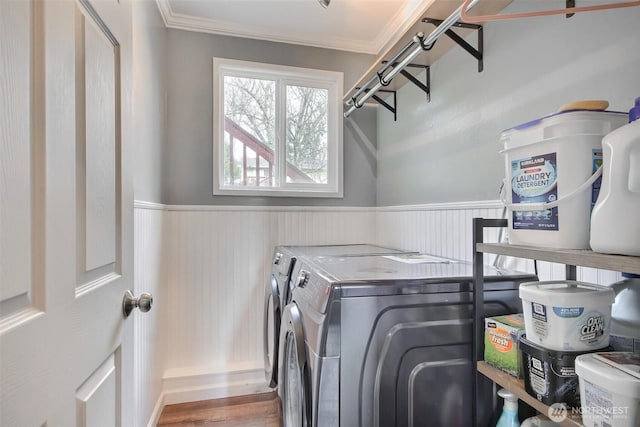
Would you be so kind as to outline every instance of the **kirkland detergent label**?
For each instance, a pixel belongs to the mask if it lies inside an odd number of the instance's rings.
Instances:
[[[529,203],[541,203],[552,202],[557,199],[557,171],[556,152],[511,161],[511,176],[512,204]],[[513,211],[512,225],[514,229],[553,230],[558,231],[558,207],[550,209],[538,211]]]
[[[549,336],[549,328],[547,316],[547,307],[541,303],[531,302],[531,313],[533,320],[533,327],[535,334],[542,339],[543,339]]]

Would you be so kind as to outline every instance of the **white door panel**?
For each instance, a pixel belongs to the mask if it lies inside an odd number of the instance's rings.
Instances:
[[[0,384],[0,426],[130,426],[132,393],[132,321],[122,318],[122,301],[125,291],[133,287],[132,248],[133,212],[130,155],[131,97],[131,4],[125,0],[74,1],[70,0],[0,0],[0,136]]]
[[[78,214],[86,219],[84,229],[77,230],[84,239],[78,239],[86,272],[115,263],[116,253],[116,216],[115,203],[117,190],[116,185],[116,155],[119,150],[119,136],[116,121],[119,113],[114,102],[119,84],[119,47],[115,38],[108,30],[79,12],[77,20],[78,42],[82,45],[77,51],[78,55],[77,108],[83,129],[78,136],[78,162],[83,166],[82,170],[77,172],[77,185],[79,192],[83,192],[84,200],[80,200]]]
[[[39,305],[38,294],[42,294],[42,290],[38,290],[38,281],[34,276],[34,270],[42,268],[42,259],[36,256],[43,243],[43,236],[34,234],[34,228],[41,219],[36,209],[42,205],[43,196],[33,191],[41,182],[42,175],[34,164],[34,160],[42,156],[43,147],[34,140],[39,130],[32,127],[32,117],[40,112],[32,107],[33,99],[37,96],[30,77],[35,73],[33,65],[33,35],[31,30],[33,26],[32,8],[28,2],[15,2],[11,8],[1,5],[0,22],[0,53],[2,60],[0,67],[0,101],[0,167],[1,173],[0,189],[2,198],[0,202],[0,314],[0,327],[18,321],[18,317],[33,316]]]
[[[112,397],[117,395],[118,379],[117,373],[116,359],[115,355],[110,355],[108,359],[92,374],[78,390],[76,394],[77,410],[77,427],[112,426],[117,424],[118,410],[116,402]]]

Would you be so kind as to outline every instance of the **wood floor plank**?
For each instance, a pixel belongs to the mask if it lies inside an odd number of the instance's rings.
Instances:
[[[157,427],[272,427],[278,427],[282,425],[279,399],[276,392],[253,395],[209,400],[164,406]]]

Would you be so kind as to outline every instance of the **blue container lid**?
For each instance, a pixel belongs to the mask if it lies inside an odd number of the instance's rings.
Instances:
[[[632,122],[636,120],[640,119],[640,97],[635,98],[635,106],[630,109],[629,112],[629,122]]]

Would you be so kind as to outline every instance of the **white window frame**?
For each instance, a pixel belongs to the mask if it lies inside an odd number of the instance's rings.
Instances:
[[[343,118],[342,109],[343,73],[337,72],[218,58],[213,58],[213,195],[228,195],[343,198]],[[277,130],[275,154],[276,174],[275,178],[276,185],[272,187],[256,187],[224,186],[224,116],[224,89],[223,84],[225,76],[231,76],[275,80],[277,85],[283,84],[316,87],[328,90],[327,137],[328,148],[327,169],[327,184],[286,183],[285,166],[278,163],[285,158],[284,129]],[[284,115],[285,104],[283,99],[276,99],[276,107],[280,115]],[[277,98],[280,91],[276,90]]]

